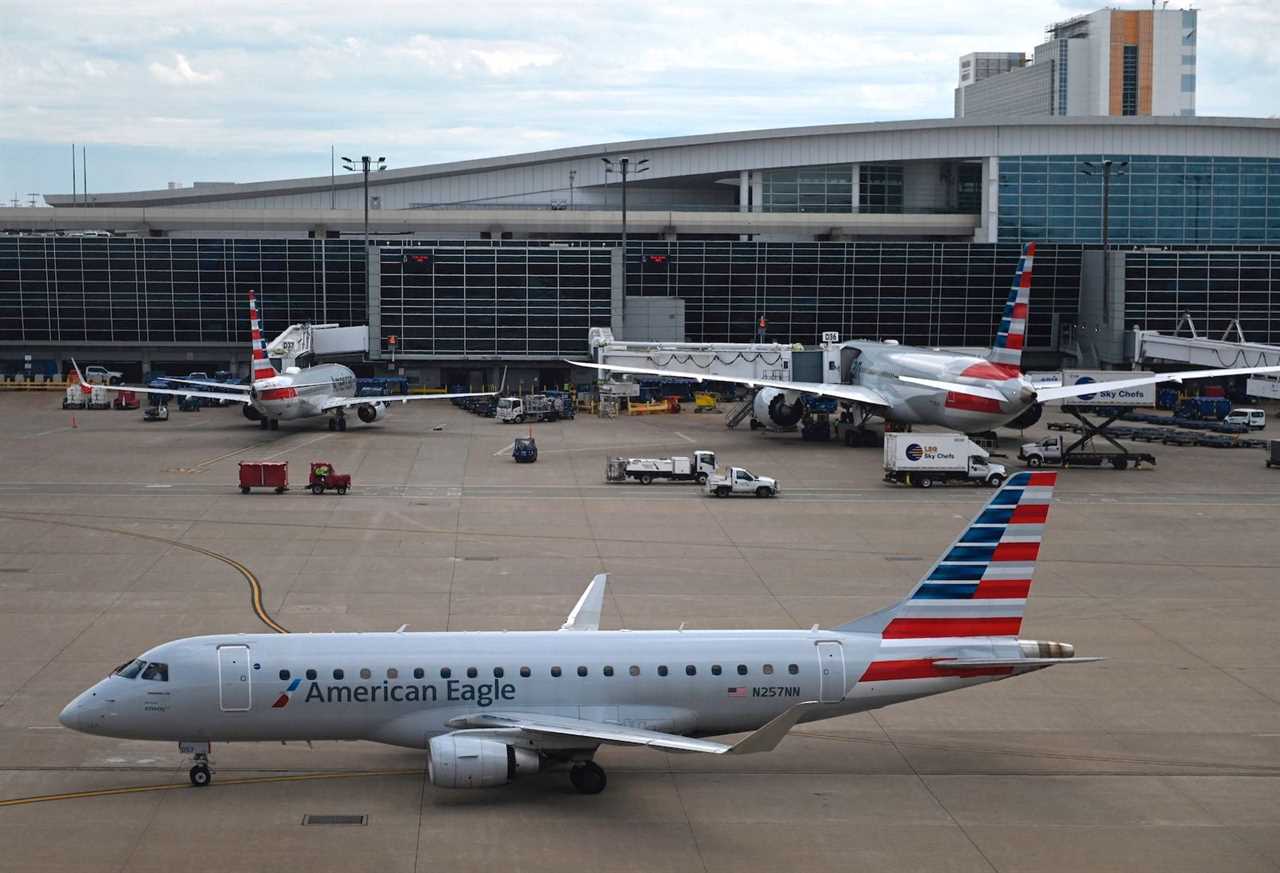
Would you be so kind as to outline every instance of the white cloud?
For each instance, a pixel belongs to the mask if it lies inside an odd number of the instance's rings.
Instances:
[[[208,73],[198,72],[192,68],[185,55],[181,53],[175,53],[175,63],[173,67],[168,67],[158,62],[153,62],[148,66],[148,70],[154,78],[165,83],[177,85],[198,84],[205,84],[221,80],[223,75],[221,71],[215,70]]]

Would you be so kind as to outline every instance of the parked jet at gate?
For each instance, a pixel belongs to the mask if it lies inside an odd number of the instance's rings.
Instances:
[[[606,576],[596,576],[558,632],[227,634],[181,639],[144,652],[74,699],[59,715],[63,725],[86,733],[130,739],[175,741],[196,759],[189,776],[196,786],[210,782],[209,744],[223,741],[364,740],[429,750],[429,778],[437,787],[492,787],[554,765],[568,766],[571,783],[584,794],[603,791],[607,776],[592,759],[601,745],[644,746],[667,751],[738,755],[772,750],[795,723],[832,718],[1091,658],[1074,658],[1072,645],[1018,638],[1057,473],[1015,473],[908,595],[895,606],[834,628],[802,630],[600,631]],[[731,745],[704,737],[752,731]]]
[[[348,367],[338,364],[322,364],[307,368],[288,367],[283,374],[278,372],[267,357],[266,343],[262,335],[254,291],[248,291],[251,335],[252,367],[252,385],[245,386],[216,382],[170,378],[168,382],[201,386],[193,389],[155,389],[143,386],[112,385],[109,390],[121,390],[144,394],[209,398],[242,404],[245,417],[258,422],[262,429],[278,429],[280,421],[329,415],[329,430],[346,431],[346,412],[353,409],[362,422],[371,423],[384,417],[389,403],[425,400],[436,400],[489,395],[493,392],[395,396],[388,398],[356,398],[356,375]]]
[[[860,425],[874,415],[898,425],[931,425],[968,433],[986,432],[1004,424],[1025,428],[1040,418],[1041,404],[1095,392],[1096,386],[1068,386],[1036,389],[1021,371],[1021,357],[1028,321],[1035,243],[1028,243],[1017,269],[992,349],[984,358],[888,342],[856,341],[843,344],[841,383],[819,383],[733,377],[655,367],[637,367],[568,361],[573,365],[609,372],[662,376],[741,384],[757,390],[753,402],[753,418],[772,429],[788,429],[801,422],[806,412],[806,396],[831,396],[858,410]],[[1280,371],[1280,366],[1171,372],[1108,383],[1109,387],[1119,388],[1164,382]]]

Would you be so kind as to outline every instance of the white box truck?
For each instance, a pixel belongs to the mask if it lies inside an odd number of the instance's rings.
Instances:
[[[559,417],[559,411],[554,403],[544,395],[528,395],[521,397],[504,397],[499,400],[496,409],[495,418],[498,423],[522,423],[527,420],[538,421],[556,421]]]
[[[695,481],[703,485],[709,476],[715,472],[716,464],[715,453],[705,450],[697,450],[692,457],[646,458],[631,458],[613,457],[608,460],[606,470],[606,480],[610,482],[633,480],[647,485],[658,479],[677,481]]]
[[[884,481],[926,488],[955,481],[999,487],[1008,476],[1004,466],[990,462],[988,452],[964,435],[956,433],[886,433],[884,445]]]

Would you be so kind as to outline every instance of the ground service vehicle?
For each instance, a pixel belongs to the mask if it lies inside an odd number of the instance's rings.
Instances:
[[[113,408],[117,410],[137,410],[141,405],[138,397],[135,392],[127,391],[120,391],[112,402]]]
[[[352,477],[348,474],[340,474],[335,472],[333,466],[327,462],[319,461],[310,463],[309,486],[312,493],[316,495],[322,494],[328,489],[334,490],[340,495],[344,495],[349,489]]]
[[[103,385],[113,385],[120,384],[123,379],[123,373],[116,371],[111,371],[100,365],[90,365],[84,369],[84,379],[87,383]]]
[[[169,411],[167,406],[163,404],[159,404],[154,406],[150,406],[144,410],[144,422],[169,421]]]
[[[62,409],[82,409],[86,407],[88,397],[85,388],[79,383],[70,385],[66,389],[65,394],[62,404]]]
[[[990,462],[988,452],[963,434],[945,433],[886,433],[884,439],[884,480],[924,488],[955,481],[999,487],[1008,476],[1005,467]]]
[[[1153,454],[1142,452],[1100,452],[1089,450],[1086,444],[1077,449],[1075,444],[1067,446],[1063,436],[1059,434],[1036,442],[1023,444],[1019,452],[1019,458],[1029,466],[1035,468],[1045,465],[1052,466],[1100,466],[1107,463],[1117,470],[1124,470],[1131,464],[1138,469],[1144,462],[1155,466],[1156,460]]]
[[[758,497],[775,497],[779,490],[777,481],[771,477],[756,476],[744,468],[731,466],[724,475],[714,471],[708,478],[704,487],[707,494],[719,497],[728,497],[733,495],[752,494]]]
[[[630,458],[614,457],[607,460],[606,481],[618,482],[630,479],[647,485],[656,479],[665,479],[675,481],[694,481],[704,485],[709,476],[715,472],[716,462],[714,451],[697,450],[692,457],[646,458]]]
[[[247,495],[252,487],[266,487],[273,488],[278,494],[288,490],[288,462],[260,462],[240,461],[239,466],[239,483],[241,492]]]
[[[1226,423],[1241,424],[1248,426],[1250,430],[1260,430],[1266,427],[1266,414],[1264,410],[1255,408],[1236,407],[1225,418]]]
[[[540,421],[556,421],[559,417],[559,412],[555,404],[544,395],[526,395],[522,397],[502,397],[498,402],[495,418],[500,423],[521,423],[527,420]]]
[[[535,440],[532,436],[516,438],[513,443],[512,456],[514,461],[518,463],[532,463],[537,461],[538,454]]]
[[[260,741],[365,740],[425,751],[428,781],[442,789],[498,787],[541,771],[564,767],[576,791],[595,795],[606,788],[607,774],[593,759],[602,745],[733,757],[773,750],[794,725],[857,713],[1064,664],[1085,663],[1068,643],[1018,638],[1057,474],[1025,471],[1014,474],[916,584],[894,605],[853,620],[802,629],[601,630],[607,576],[596,575],[558,630],[485,632],[227,633],[173,640],[141,652],[71,700],[57,718],[66,728],[97,736],[172,742],[193,759],[188,778],[198,787],[211,783],[210,744]],[[708,738],[737,732],[747,734],[729,743]]]

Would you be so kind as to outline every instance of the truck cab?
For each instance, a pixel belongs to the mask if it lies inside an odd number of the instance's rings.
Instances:
[[[1062,462],[1064,441],[1062,435],[1058,435],[1040,440],[1036,442],[1026,443],[1021,446],[1018,457],[1030,467],[1039,467],[1046,463],[1054,464]]]
[[[705,487],[706,494],[722,497],[741,494],[753,494],[758,497],[772,497],[778,494],[778,482],[771,477],[757,476],[745,468],[739,467],[731,467],[723,474],[717,472],[708,477]]]
[[[84,368],[84,378],[87,383],[102,385],[109,385],[120,384],[124,378],[122,372],[112,371],[100,365],[91,365]]]

